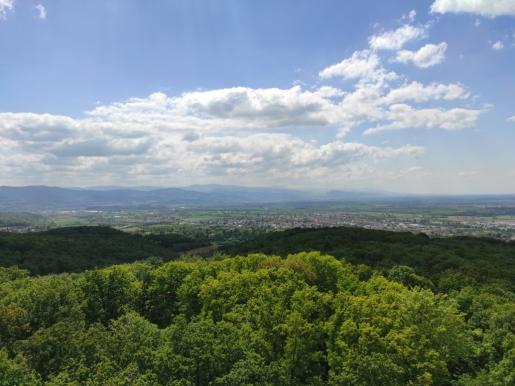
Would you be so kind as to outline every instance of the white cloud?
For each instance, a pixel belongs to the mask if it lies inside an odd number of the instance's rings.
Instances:
[[[14,8],[15,0],[0,0],[0,19],[4,19],[6,16],[7,12],[13,10]]]
[[[329,168],[333,171],[346,166],[366,159],[375,160],[409,155],[414,156],[422,154],[424,150],[420,147],[408,145],[398,148],[383,148],[356,143],[348,143],[337,140],[323,145],[317,145],[286,134],[269,134],[261,133],[243,137],[231,136],[223,138],[215,137],[209,137],[193,143],[188,150],[195,154],[202,154],[204,159],[199,167],[208,170],[210,174],[224,173],[228,168],[232,174],[242,174],[251,172],[255,174],[260,174],[268,173],[284,175],[289,173],[306,172],[310,170]]]
[[[463,109],[448,109],[438,108],[417,110],[405,102],[412,102],[419,103],[443,101],[450,102],[470,98],[470,92],[462,85],[458,83],[445,84],[433,83],[425,85],[419,82],[406,83],[396,87],[392,84],[400,78],[397,74],[389,72],[383,67],[377,52],[368,50],[354,52],[352,56],[335,65],[328,67],[319,73],[322,78],[327,77],[340,76],[346,79],[357,79],[353,91],[345,92],[340,102],[334,100],[335,104],[326,110],[331,116],[330,123],[339,124],[345,129],[339,131],[337,135],[341,139],[354,127],[364,124],[370,124],[376,122],[388,122],[370,129],[365,133],[369,134],[380,131],[397,128],[404,128],[400,108],[404,107],[411,119],[413,128],[436,128],[451,129],[461,127],[467,127],[473,125],[479,113],[475,110]],[[432,65],[442,60],[447,44],[442,42],[439,46],[429,45],[413,54],[412,60],[421,67]],[[463,122],[454,122],[459,118],[465,118]],[[427,115],[424,123],[418,123]],[[435,118],[431,116],[434,112]]]
[[[0,113],[0,143],[6,151],[2,153],[2,172],[6,175],[23,176],[32,181],[42,178],[51,178],[67,179],[68,183],[85,183],[100,176],[114,181],[139,181],[166,178],[185,182],[189,180],[204,181],[212,177],[232,177],[258,179],[264,183],[273,183],[272,179],[280,179],[284,182],[304,178],[308,172],[327,179],[334,178],[334,173],[352,170],[360,165],[391,158],[417,156],[423,153],[423,147],[407,145],[396,148],[371,146],[352,142],[344,142],[340,139],[325,143],[300,138],[288,133],[257,133],[242,131],[233,133],[217,132],[186,131],[161,125],[161,118],[154,115],[156,110],[149,108],[155,95],[145,101],[142,97],[137,108],[132,104],[123,109],[129,116],[119,121],[120,115],[114,114],[97,115],[87,119],[74,119],[70,117],[24,113]],[[147,102],[147,112],[141,109]],[[135,109],[135,115],[130,114],[131,108]]]
[[[299,85],[288,89],[271,88],[267,89],[256,89],[241,87],[204,91],[187,92],[177,97],[169,97],[162,93],[155,93],[146,98],[133,98],[126,101],[98,107],[88,113],[93,119],[126,122],[129,127],[136,122],[151,121],[155,126],[177,130],[197,129],[203,131],[224,129],[300,127],[317,127],[329,125],[334,121],[333,112],[335,104],[329,99],[328,92],[332,98],[340,92],[335,88],[323,88],[313,92],[304,90]]]
[[[350,58],[345,59],[338,63],[330,66],[320,71],[319,76],[324,79],[336,77],[341,77],[347,79],[355,79],[369,76],[379,69],[380,64],[379,57],[374,53],[368,50],[355,51]]]
[[[322,86],[317,89],[316,94],[317,94],[324,98],[340,97],[346,94],[345,93],[345,92],[340,89],[334,87],[328,86]]]
[[[383,98],[384,102],[389,104],[402,102],[411,100],[417,102],[423,102],[439,100],[447,100],[466,99],[471,95],[462,85],[457,83],[449,84],[444,84],[432,83],[426,86],[419,82],[415,81],[395,89],[390,90],[388,94]]]
[[[515,115],[509,118],[508,117],[508,121],[513,122],[515,122]]]
[[[502,50],[504,48],[504,44],[500,41],[497,41],[493,44],[492,44],[491,48],[494,50]]]
[[[369,44],[372,49],[379,50],[397,50],[403,47],[408,41],[424,36],[425,32],[423,28],[410,25],[407,24],[393,31],[388,31],[378,35],[374,35],[369,38]]]
[[[351,127],[342,127],[338,129],[336,137],[338,139],[342,139],[351,131]]]
[[[16,141],[21,141],[26,144],[31,144],[43,142],[52,142],[57,141],[64,137],[68,137],[74,133],[79,127],[76,121],[70,117],[47,114],[19,113],[0,113],[0,138]]]
[[[397,79],[398,75],[391,71],[387,71],[382,65],[379,57],[376,52],[369,50],[355,51],[350,58],[347,58],[336,64],[327,67],[318,73],[321,79],[326,79],[340,77],[344,79],[359,80],[358,85],[368,84],[372,84],[372,87],[381,86],[385,86],[387,82]]]
[[[383,127],[376,127],[376,131],[407,127],[439,127],[452,129],[467,121],[469,110],[416,110],[408,105],[391,105],[399,101],[453,100],[467,98],[468,92],[459,84],[434,84],[424,85],[414,82],[395,88],[383,84],[358,81],[354,91],[345,93],[337,88],[326,86],[310,91],[297,87],[286,89],[256,89],[239,87],[217,90],[191,92],[176,96],[157,93],[112,104],[98,106],[83,118],[31,113],[0,113],[0,146],[4,149],[0,158],[0,171],[2,176],[15,176],[31,183],[47,183],[65,181],[69,184],[108,183],[147,183],[168,185],[210,181],[230,183],[302,184],[308,174],[322,183],[331,184],[363,178],[370,175],[372,169],[383,160],[421,155],[425,150],[419,146],[382,147],[344,141],[345,135],[358,124],[368,122],[387,122]],[[327,142],[316,141],[317,131],[325,127],[339,128],[336,138]],[[298,127],[313,127],[313,135],[305,138],[294,135]]]
[[[447,43],[443,42],[437,45],[433,44],[427,44],[416,51],[402,50],[398,52],[395,61],[406,63],[411,62],[418,67],[423,68],[427,68],[443,62],[445,58],[445,54],[447,47]]]
[[[493,17],[505,15],[511,16],[515,16],[515,0],[435,0],[431,7],[431,13],[468,13],[480,15],[480,16]]]
[[[46,19],[47,15],[46,8],[41,4],[36,4],[34,7],[37,13],[37,17],[42,20]]]
[[[421,103],[428,102],[465,100],[470,97],[470,93],[460,84],[456,83],[446,84],[432,83],[428,85],[424,85],[418,82],[412,82],[398,87],[386,86],[381,84],[365,83],[359,83],[354,91],[346,94],[338,105],[334,110],[335,121],[341,122],[347,130],[360,124],[368,124],[389,119],[390,113],[387,107],[402,102],[412,102]]]
[[[320,71],[317,86],[299,85],[284,89],[239,87],[187,92],[177,95],[167,95],[161,92],[109,104],[99,104],[81,118],[46,114],[0,112],[0,183],[10,176],[32,183],[47,183],[65,181],[69,184],[130,183],[174,185],[198,182],[282,184],[305,184],[306,174],[323,184],[338,184],[345,181],[370,178],[383,160],[405,157],[417,157],[425,152],[422,146],[408,145],[395,147],[373,146],[344,140],[351,130],[369,127],[366,134],[398,129],[433,129],[456,130],[474,125],[481,111],[456,107],[457,103],[470,98],[470,92],[460,83],[424,83],[412,81],[387,69],[380,56],[385,50],[400,48],[408,41],[425,35],[417,27],[406,26],[369,38],[371,48],[355,52],[349,57]],[[421,67],[431,66],[443,60],[447,44],[427,45],[416,51],[398,51],[398,56]],[[324,79],[341,78],[352,84],[339,87],[325,84]],[[405,173],[420,174],[419,169],[408,169]],[[320,133],[325,130],[325,134],[337,132],[334,139]],[[414,19],[414,11],[404,18]],[[444,101],[447,107],[436,106]]]
[[[414,82],[395,88],[369,83],[358,83],[355,91],[343,94],[339,89],[325,86],[310,92],[297,87],[289,89],[267,89],[235,88],[185,93],[174,97],[158,92],[143,98],[132,98],[126,101],[99,106],[80,119],[46,114],[0,113],[0,145],[6,150],[2,156],[2,175],[26,176],[31,182],[38,178],[70,179],[69,183],[85,183],[100,177],[116,181],[155,182],[160,179],[188,182],[222,178],[224,182],[245,179],[267,183],[301,181],[307,173],[329,183],[335,174],[355,178],[381,160],[422,155],[424,150],[421,146],[381,147],[343,141],[344,136],[357,124],[367,122],[385,122],[366,133],[405,128],[439,128],[451,130],[473,125],[479,111],[463,109],[417,109],[405,104],[391,104],[400,101],[456,100],[468,97],[468,92],[459,84],[422,84]],[[339,127],[336,139],[325,143],[295,135],[295,129],[300,126],[317,128]]]
[[[415,20],[417,14],[415,10],[411,10],[407,15],[403,15],[403,19],[406,19],[412,22]]]
[[[267,183],[276,183],[270,179],[284,179],[278,182],[302,180],[307,173],[330,181],[335,172],[353,176],[372,162],[404,156],[416,156],[423,153],[423,147],[407,145],[395,148],[371,146],[342,140],[351,127],[340,126],[339,137],[324,144],[312,138],[302,138],[286,132],[302,127],[320,128],[339,125],[354,117],[346,115],[341,103],[342,91],[336,88],[325,86],[312,91],[302,90],[299,86],[288,89],[255,89],[239,87],[227,89],[190,92],[177,96],[155,93],[145,98],[132,98],[126,101],[98,106],[83,118],[31,113],[0,113],[0,145],[5,150],[2,155],[2,175],[24,176],[29,182],[58,179],[77,184],[86,183],[100,176],[109,180],[151,182],[161,178],[172,178],[183,181],[204,181],[212,177],[255,179]]]
[[[438,128],[446,130],[457,130],[474,126],[479,116],[482,111],[460,108],[454,108],[446,110],[441,108],[435,108],[415,109],[411,106],[404,104],[395,104],[390,106],[385,119],[391,122],[365,130],[366,135],[374,134],[388,130],[425,128],[427,129]]]

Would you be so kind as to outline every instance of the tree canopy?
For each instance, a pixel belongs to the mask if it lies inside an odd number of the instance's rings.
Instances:
[[[458,289],[436,290],[429,279],[404,266],[394,266],[385,274],[364,265],[354,265],[321,252],[302,252],[282,257],[260,253],[234,257],[218,255],[209,259],[190,258],[166,262],[150,260],[73,273],[32,277],[19,268],[3,268],[0,273],[0,385],[353,385],[506,385],[514,383],[514,295],[502,286],[462,286]]]

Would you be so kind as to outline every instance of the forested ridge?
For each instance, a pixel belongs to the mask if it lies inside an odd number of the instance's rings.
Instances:
[[[260,235],[253,239],[225,249],[226,254],[244,254],[256,252],[275,254],[285,257],[289,254],[304,251],[321,251],[354,264],[365,264],[383,273],[394,266],[409,266],[418,274],[430,279],[442,291],[458,289],[464,285],[475,286],[489,284],[498,284],[512,291],[515,291],[515,242],[505,242],[497,239],[466,237],[430,238],[424,234],[415,234],[407,232],[396,232],[350,227],[334,227],[330,228],[306,229],[293,229],[280,232],[271,232]]]
[[[92,268],[141,260],[151,256],[158,256],[163,259],[171,259],[179,256],[180,252],[205,245],[204,241],[197,241],[186,235],[169,234],[165,235],[146,235],[132,234],[101,226],[80,226],[76,227],[59,228],[43,232],[25,233],[14,233],[0,232],[0,266],[10,266],[15,265],[28,270],[33,274],[41,274],[83,271]]]
[[[515,297],[513,293],[513,244],[481,239],[430,239],[424,236],[344,228],[309,230],[295,230],[267,234],[233,248],[232,254],[216,254],[209,258],[182,257],[172,261],[151,258],[141,261],[71,273],[31,276],[27,270],[14,267],[0,269],[0,385],[461,385],[510,385],[515,383]],[[264,252],[246,254],[256,249]],[[299,252],[304,249],[323,251]]]

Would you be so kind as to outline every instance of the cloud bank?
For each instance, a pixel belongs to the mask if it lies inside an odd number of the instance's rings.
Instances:
[[[282,88],[255,88],[238,86],[218,89],[189,91],[175,95],[158,92],[98,106],[77,117],[49,114],[0,112],[0,176],[4,176],[0,183],[52,183],[73,185],[130,183],[137,184],[176,185],[201,182],[256,184],[307,185],[306,176],[324,186],[341,186],[369,178],[385,163],[398,159],[407,161],[424,156],[425,148],[419,144],[406,143],[393,146],[366,143],[372,135],[383,135],[390,130],[460,130],[473,127],[483,110],[471,107],[471,93],[464,84],[432,82],[425,84],[397,72],[404,67],[397,62],[412,63],[421,71],[444,62],[447,43],[420,45],[419,40],[428,38],[428,28],[413,24],[416,14],[410,11],[398,28],[374,34],[367,39],[365,47],[320,70],[315,84]],[[408,45],[414,46],[412,51],[404,48]],[[387,67],[396,65],[396,71]]]

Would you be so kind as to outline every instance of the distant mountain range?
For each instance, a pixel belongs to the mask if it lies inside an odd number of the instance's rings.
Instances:
[[[157,208],[223,206],[295,202],[357,200],[386,197],[392,193],[369,191],[311,191],[297,190],[278,187],[252,187],[210,184],[212,185],[193,185],[181,188],[133,187],[124,187],[108,186],[81,188],[67,188],[43,186],[32,186],[18,187],[0,186],[0,211],[25,211],[87,209],[112,209],[131,208],[146,209]]]
[[[183,207],[223,207],[272,204],[301,203],[310,203],[314,204],[338,202],[385,201],[402,205],[437,205],[443,202],[461,204],[469,202],[500,202],[504,200],[515,200],[514,195],[482,196],[412,195],[373,190],[315,190],[311,191],[290,189],[278,187],[252,187],[211,184],[207,185],[195,185],[179,188],[161,188],[148,186],[128,187],[106,186],[79,188],[67,188],[43,186],[32,186],[18,187],[0,186],[0,212],[59,210],[105,210],[128,209],[159,209]]]

